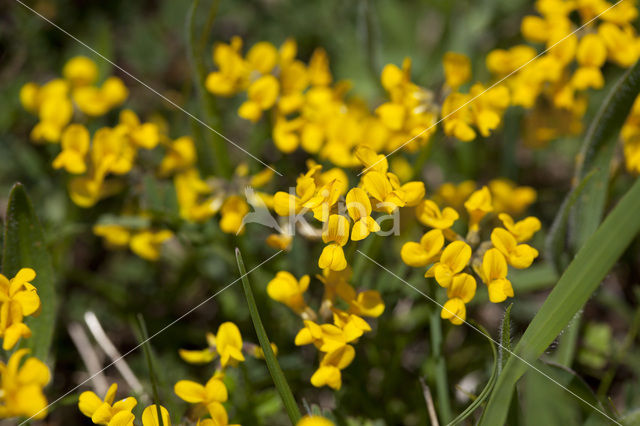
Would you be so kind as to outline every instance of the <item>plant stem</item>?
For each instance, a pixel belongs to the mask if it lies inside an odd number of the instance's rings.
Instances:
[[[240,250],[236,247],[236,258],[243,285],[244,290],[253,324],[265,357],[266,364],[282,400],[288,415],[293,425],[297,424],[301,417],[300,411],[282,370],[274,354],[260,316],[242,258]]]
[[[452,414],[450,404],[449,390],[445,360],[442,354],[443,338],[442,334],[440,312],[438,309],[434,309],[430,319],[430,331],[432,352],[432,356],[435,360],[436,364],[435,371],[435,377],[438,411],[441,419],[443,423],[448,424],[452,418]]]
[[[160,426],[164,426],[164,421],[162,415],[160,400],[158,390],[156,376],[154,370],[148,333],[143,315],[138,313],[137,318],[139,325],[141,336],[143,349],[145,356],[147,362],[152,389],[154,401],[156,408],[159,424]]]

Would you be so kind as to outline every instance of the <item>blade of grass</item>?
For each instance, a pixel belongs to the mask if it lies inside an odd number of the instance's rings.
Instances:
[[[448,423],[452,420],[452,415],[449,392],[449,386],[448,382],[445,357],[442,353],[443,342],[442,329],[442,322],[439,309],[434,309],[429,323],[430,327],[430,332],[432,352],[432,356],[435,361],[435,378],[437,401],[437,408],[439,416],[443,423]]]
[[[513,304],[512,302],[507,308],[503,317],[500,327],[500,339],[499,356],[498,371],[501,372],[503,367],[508,359],[509,355],[512,351],[511,344],[511,326],[510,315]]]
[[[279,393],[289,417],[293,425],[297,424],[301,417],[300,411],[282,370],[274,354],[260,316],[242,258],[240,250],[236,247],[236,258],[242,281],[243,287],[253,324],[260,344],[263,351],[266,363],[275,385]]]
[[[593,235],[585,243],[558,282],[514,349],[515,356],[511,356],[499,377],[482,419],[481,425],[495,425],[504,423],[514,388],[517,382],[527,369],[527,364],[521,360],[531,363],[536,360],[583,306],[624,251],[640,230],[640,217],[637,213],[640,209],[640,178],[633,185]]]
[[[11,278],[22,268],[33,268],[37,275],[32,283],[35,287],[41,300],[41,313],[36,317],[27,317],[24,322],[29,326],[33,334],[29,339],[21,342],[21,346],[30,348],[34,356],[46,362],[54,333],[57,301],[51,257],[46,247],[44,234],[41,225],[23,185],[16,183],[10,193],[7,209],[4,239],[3,268],[3,274]]]
[[[153,365],[153,361],[149,339],[148,331],[142,314],[138,314],[137,317],[140,333],[141,341],[147,364],[151,383],[154,401],[156,408],[159,424],[160,426],[164,426],[164,422],[161,410],[161,404],[158,391],[157,380]]]

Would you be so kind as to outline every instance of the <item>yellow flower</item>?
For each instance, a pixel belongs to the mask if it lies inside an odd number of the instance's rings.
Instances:
[[[322,222],[326,222],[330,215],[333,207],[337,202],[341,194],[342,187],[342,183],[336,179],[326,184],[321,186],[317,191],[315,195],[303,204],[303,207],[313,210],[314,218]]]
[[[94,167],[100,174],[113,173],[119,175],[128,174],[133,167],[136,154],[136,150],[129,142],[126,137],[126,129],[123,127],[110,128],[104,127],[99,129],[94,133],[91,151],[91,156]]]
[[[129,137],[135,146],[146,149],[153,149],[159,142],[160,138],[160,134],[158,126],[152,122],[141,123],[137,115],[132,110],[127,109],[120,111],[120,118],[119,116],[120,125],[123,125],[127,129]]]
[[[316,387],[328,386],[336,390],[340,389],[342,384],[341,370],[347,367],[353,360],[355,356],[355,351],[353,347],[349,345],[344,345],[324,355],[320,363],[320,366],[312,376],[311,381],[312,385]]]
[[[50,372],[46,365],[35,357],[30,357],[20,366],[22,358],[28,353],[29,349],[19,349],[9,357],[7,364],[0,362],[0,382],[1,386],[0,399],[0,418],[17,417],[17,416],[41,419],[47,416],[47,401],[41,389],[50,381]]]
[[[351,234],[351,239],[354,241],[358,241],[364,239],[372,232],[378,232],[380,228],[379,224],[370,216],[372,211],[371,204],[369,198],[364,190],[356,187],[350,190],[346,197],[346,207],[349,215],[354,221],[354,223]]]
[[[86,170],[85,157],[89,150],[90,140],[90,136],[88,130],[82,124],[71,124],[63,131],[61,139],[62,152],[55,158],[52,165],[54,169],[64,168],[68,172],[74,174],[83,174]]]
[[[323,241],[326,245],[322,252],[317,265],[322,269],[328,268],[335,271],[339,271],[346,268],[347,264],[342,247],[348,242],[349,236],[349,224],[348,219],[343,216],[333,214],[329,217],[328,222],[324,228],[322,234]]]
[[[507,213],[502,213],[497,216],[502,222],[504,226],[516,239],[517,243],[528,241],[541,227],[540,221],[536,218],[531,216],[514,223],[514,220]]]
[[[336,309],[334,309],[333,314],[334,324],[342,330],[345,340],[349,342],[357,339],[362,336],[364,332],[368,332],[372,329],[367,322],[363,319],[360,316]]]
[[[529,267],[533,261],[538,255],[538,251],[527,244],[518,244],[516,239],[508,230],[501,228],[495,228],[491,234],[491,240],[494,246],[505,256],[508,263],[516,268],[521,269]]]
[[[406,115],[406,111],[403,104],[391,102],[387,102],[376,108],[375,112],[382,122],[388,129],[396,131],[400,130],[403,128]]]
[[[431,200],[425,200],[420,204],[419,204],[416,210],[416,214],[419,221],[425,225],[434,228],[443,230],[450,228],[459,217],[458,213],[452,208],[446,207],[441,211],[437,204]]]
[[[573,87],[579,90],[584,90],[588,88],[601,89],[604,84],[604,79],[600,70],[607,58],[607,52],[605,44],[601,37],[596,34],[586,34],[581,39],[576,52],[576,60],[580,66],[575,72],[571,79],[571,83]]]
[[[306,415],[298,422],[296,426],[334,426],[333,422],[323,417],[314,415]]]
[[[276,274],[275,278],[270,281],[267,286],[267,294],[273,299],[284,304],[298,314],[302,314],[308,306],[304,300],[304,294],[308,287],[310,280],[308,275],[303,276],[299,281],[290,273],[286,271],[281,271]]]
[[[448,182],[441,185],[436,192],[434,199],[438,203],[446,205],[458,210],[462,208],[464,203],[473,192],[476,186],[475,182],[471,180],[466,180],[456,185]]]
[[[318,168],[314,168],[306,174],[297,178],[296,195],[280,191],[274,195],[274,209],[278,215],[286,217],[291,215],[298,214],[304,208],[304,204],[314,196],[316,191],[316,184],[313,176],[316,172]]]
[[[262,112],[271,108],[275,103],[277,99],[279,91],[279,84],[276,78],[271,75],[266,75],[261,77],[251,84],[248,89],[248,100],[243,103],[239,108],[238,112],[239,116],[256,123],[262,116]]]
[[[218,66],[219,70],[209,73],[205,81],[205,87],[212,94],[220,96],[231,96],[238,92],[245,84],[250,70],[248,64],[244,61],[239,52],[242,47],[242,41],[240,37],[233,37],[230,44],[219,43],[214,47],[213,54],[214,63]]]
[[[465,304],[471,301],[475,295],[476,287],[476,281],[470,274],[462,273],[453,277],[451,284],[447,289],[447,295],[449,300],[444,304],[441,313],[441,318],[445,319],[449,319],[452,324],[459,325],[463,323],[466,318],[466,309]]]
[[[469,58],[465,55],[453,52],[448,52],[444,54],[443,62],[446,85],[455,90],[460,86],[468,81],[471,77],[471,66]]]
[[[506,278],[508,270],[506,259],[502,253],[497,248],[491,248],[484,254],[482,264],[481,277],[488,287],[490,301],[494,303],[499,303],[503,301],[508,297],[514,297],[513,289],[510,281]]]
[[[362,187],[376,202],[373,206],[373,208],[379,211],[383,211],[390,214],[398,208],[405,206],[404,193],[401,189],[394,189],[388,177],[384,174],[377,171],[369,171],[362,177]]]
[[[356,298],[345,299],[349,304],[349,312],[358,315],[372,317],[379,317],[385,311],[385,306],[383,301],[379,292],[375,290],[367,290],[357,293]]]
[[[251,68],[262,74],[270,73],[276,65],[278,57],[278,52],[274,45],[268,42],[258,42],[249,49],[246,55],[247,62]]]
[[[487,68],[494,74],[500,76],[504,76],[523,66],[533,59],[536,55],[536,50],[530,46],[524,45],[518,45],[507,50],[499,49],[493,50],[487,55],[486,62]]]
[[[98,68],[94,61],[84,56],[77,56],[72,58],[64,65],[62,73],[65,79],[71,82],[72,86],[80,86],[93,84],[98,79]]]
[[[602,39],[607,49],[608,58],[620,66],[626,68],[632,66],[637,60],[640,55],[635,43],[634,36],[630,31],[624,31],[614,24],[607,22],[603,22],[598,28],[598,34]]]
[[[355,154],[357,158],[364,167],[366,171],[376,171],[381,173],[386,174],[388,170],[388,161],[386,157],[382,154],[378,154],[373,150],[366,146],[362,145],[355,149]]]
[[[224,322],[218,329],[215,339],[216,350],[220,356],[222,368],[229,365],[234,366],[245,360],[244,356],[242,353],[242,337],[238,328],[233,322]]]
[[[173,237],[173,233],[168,230],[153,231],[149,230],[146,230],[135,233],[131,238],[130,245],[131,250],[137,255],[147,260],[154,261],[159,259],[162,245],[168,240]]]
[[[279,250],[289,251],[291,248],[293,240],[293,236],[286,233],[282,233],[274,234],[276,233],[268,235],[265,242],[269,247]]]
[[[245,200],[239,196],[233,195],[225,199],[220,211],[221,211],[220,228],[224,233],[240,233],[244,231],[242,227],[242,220],[249,211],[249,206]]]
[[[196,382],[187,380],[181,380],[176,383],[174,387],[174,391],[177,396],[188,403],[208,405],[215,402],[225,402],[228,398],[228,392],[224,383],[217,377],[213,375],[204,386]]]
[[[331,352],[347,344],[347,339],[341,328],[333,324],[324,324],[320,325],[310,320],[304,320],[304,326],[297,334],[295,338],[294,343],[298,346],[313,344],[316,348],[322,352]]]
[[[60,138],[62,131],[71,120],[73,113],[73,105],[66,95],[57,95],[59,94],[46,95],[46,89],[51,82],[41,88],[39,92],[42,97],[38,107],[38,114],[40,121],[31,131],[30,136],[32,140],[37,141],[58,142]]]
[[[408,265],[414,267],[422,267],[434,262],[438,259],[445,242],[444,233],[439,229],[434,229],[424,234],[419,243],[413,242],[408,242],[404,244],[401,250],[401,256],[403,261]]]
[[[195,164],[197,157],[195,146],[193,140],[190,136],[183,136],[171,142],[161,163],[160,166],[159,172],[161,176],[166,176],[172,173],[188,169]]]
[[[179,349],[179,355],[185,362],[195,364],[203,364],[208,363],[214,360],[217,355],[216,348],[216,337],[212,333],[208,332],[206,334],[206,339],[208,347],[201,350],[191,350]]]
[[[39,86],[33,82],[29,82],[22,86],[19,94],[20,101],[23,108],[29,112],[36,114],[38,109],[39,103]]]
[[[159,407],[160,409],[162,420],[161,424],[158,414],[157,406],[154,404],[145,408],[142,414],[142,426],[171,426],[171,422],[168,410],[162,406]]]
[[[136,398],[128,397],[114,403],[117,387],[116,382],[109,387],[104,399],[100,399],[94,392],[88,391],[83,392],[79,398],[78,407],[83,414],[91,419],[94,424],[113,426],[133,426],[134,416],[132,411],[137,404]]]
[[[485,186],[473,193],[464,204],[464,205],[470,217],[469,222],[469,226],[471,230],[477,230],[479,226],[479,223],[486,214],[492,212],[493,208],[491,194],[488,188]]]
[[[425,277],[434,277],[440,286],[445,287],[449,287],[454,276],[462,271],[468,265],[472,252],[471,247],[466,243],[462,241],[454,241],[447,246],[442,253],[439,261],[426,272]]]
[[[110,224],[98,224],[93,226],[92,230],[95,235],[103,238],[107,246],[111,248],[124,248],[128,246],[131,236],[131,232],[126,228],[120,225]]]
[[[476,133],[471,126],[473,119],[469,105],[471,101],[471,95],[454,92],[447,96],[442,106],[441,115],[443,122],[443,128],[446,135],[455,137],[461,141],[466,142],[475,139]]]
[[[207,409],[212,419],[208,419],[198,420],[197,426],[241,426],[237,424],[228,424],[228,415],[226,410],[222,404],[218,402],[213,402],[207,405]]]
[[[521,186],[517,187],[514,183],[506,179],[493,179],[488,185],[492,195],[494,210],[499,213],[504,212],[513,215],[520,215],[530,205],[536,200],[537,196],[535,189],[527,186]]]
[[[39,310],[41,302],[35,287],[29,282],[35,279],[36,275],[35,271],[30,268],[21,268],[12,280],[7,279],[4,275],[0,274],[0,335],[3,339],[3,349],[6,350],[13,348],[21,337],[31,337],[31,331],[27,325],[22,322],[24,317],[35,314]]]
[[[498,85],[487,89],[480,83],[476,83],[471,88],[470,94],[474,100],[470,105],[475,124],[480,134],[484,137],[488,137],[499,125],[505,110],[509,105],[509,92],[506,86],[502,85]]]
[[[327,53],[323,48],[316,48],[313,53],[309,61],[308,72],[311,85],[316,86],[326,86],[332,83],[332,76],[329,67],[329,61]]]
[[[101,87],[91,86],[82,86],[78,87],[73,90],[73,99],[78,108],[84,113],[93,117],[101,116],[107,113],[108,111],[124,102],[128,95],[128,90],[122,81],[116,77],[109,77],[103,83]]]

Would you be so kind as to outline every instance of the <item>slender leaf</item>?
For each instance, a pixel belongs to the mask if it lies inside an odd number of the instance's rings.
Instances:
[[[498,354],[494,341],[489,335],[489,333],[481,326],[475,323],[475,327],[481,330],[484,335],[486,336],[491,348],[493,357],[493,365],[491,374],[487,383],[481,392],[477,397],[466,409],[450,422],[448,426],[451,426],[459,424],[473,413],[488,397],[493,387],[498,376],[499,361]]]
[[[54,286],[54,274],[50,255],[45,245],[45,240],[42,228],[33,208],[32,204],[23,186],[18,183],[11,190],[7,210],[4,243],[3,266],[2,270],[4,275],[11,279],[21,268],[29,267],[34,269],[37,275],[32,283],[36,288],[41,301],[41,310],[40,315],[26,318],[25,322],[32,331],[32,336],[28,339],[22,341],[21,345],[31,349],[34,356],[42,360],[47,360],[53,336],[56,312],[56,294]]]
[[[563,201],[553,221],[545,242],[545,258],[559,271],[563,270],[568,261],[565,256],[565,248],[567,224],[571,210],[577,201],[585,186],[595,174],[596,170],[593,170],[585,175],[577,186],[572,189]]]
[[[241,277],[246,298],[253,324],[260,344],[263,351],[266,363],[275,385],[279,393],[289,417],[293,425],[297,424],[301,417],[300,411],[282,370],[271,347],[270,341],[267,335],[261,319],[247,275],[240,251],[236,247],[236,258]]]
[[[590,182],[582,193],[572,211],[570,226],[572,247],[575,253],[595,231],[602,218],[607,197],[607,189],[610,172],[610,164],[618,139],[618,135],[632,107],[633,103],[640,92],[640,61],[633,65],[616,83],[609,92],[605,100],[600,107],[589,129],[577,158],[574,176],[574,185],[581,181],[591,170],[598,170],[594,179]]]
[[[509,404],[515,385],[527,368],[527,364],[521,360],[530,363],[537,359],[573,317],[584,305],[620,256],[640,230],[640,217],[637,213],[640,209],[640,180],[636,180],[634,184],[593,235],[585,243],[558,282],[514,349],[515,356],[511,356],[499,377],[482,420],[482,424],[487,425],[503,424],[506,417]]]

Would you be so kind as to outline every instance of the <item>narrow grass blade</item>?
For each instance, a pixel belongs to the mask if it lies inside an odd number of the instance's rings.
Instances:
[[[479,324],[473,324],[486,336],[491,348],[493,357],[493,365],[491,374],[487,383],[481,392],[473,402],[461,413],[446,426],[451,426],[459,424],[471,415],[487,398],[489,396],[498,376],[499,361],[498,354],[494,341],[489,335],[487,331]]]
[[[269,371],[282,400],[288,415],[293,425],[297,424],[301,417],[300,411],[282,370],[274,354],[260,316],[242,258],[240,251],[236,247],[236,258],[243,285],[244,290],[251,317],[259,342],[264,353],[265,360]]]
[[[32,336],[28,339],[22,341],[21,346],[32,349],[33,355],[44,361],[47,359],[54,331],[57,303],[52,262],[50,255],[46,248],[44,234],[40,223],[35,213],[31,202],[23,186],[18,183],[11,189],[7,210],[5,232],[4,236],[3,273],[9,280],[22,268],[31,268],[35,270],[37,275],[32,283],[36,288],[41,301],[41,313],[36,317],[29,317],[24,320],[32,331]]]
[[[161,402],[159,396],[157,381],[157,376],[156,376],[153,364],[153,358],[150,345],[148,332],[144,318],[141,314],[137,314],[137,318],[140,331],[141,342],[145,356],[149,372],[149,375],[152,388],[154,403],[156,407],[158,419],[160,426],[164,426],[164,421],[161,410]]]
[[[432,354],[431,355],[435,362],[435,379],[437,402],[437,409],[439,416],[443,423],[449,423],[453,416],[451,407],[445,355],[442,352],[443,343],[442,326],[442,322],[439,309],[434,309],[430,321],[430,331]]]
[[[640,209],[640,179],[638,179],[593,235],[585,243],[558,282],[514,349],[516,356],[511,356],[499,377],[484,414],[481,425],[503,424],[506,418],[508,406],[516,383],[527,369],[527,365],[521,359],[529,363],[537,359],[574,316],[584,305],[609,271],[640,230],[640,217],[637,213]]]

